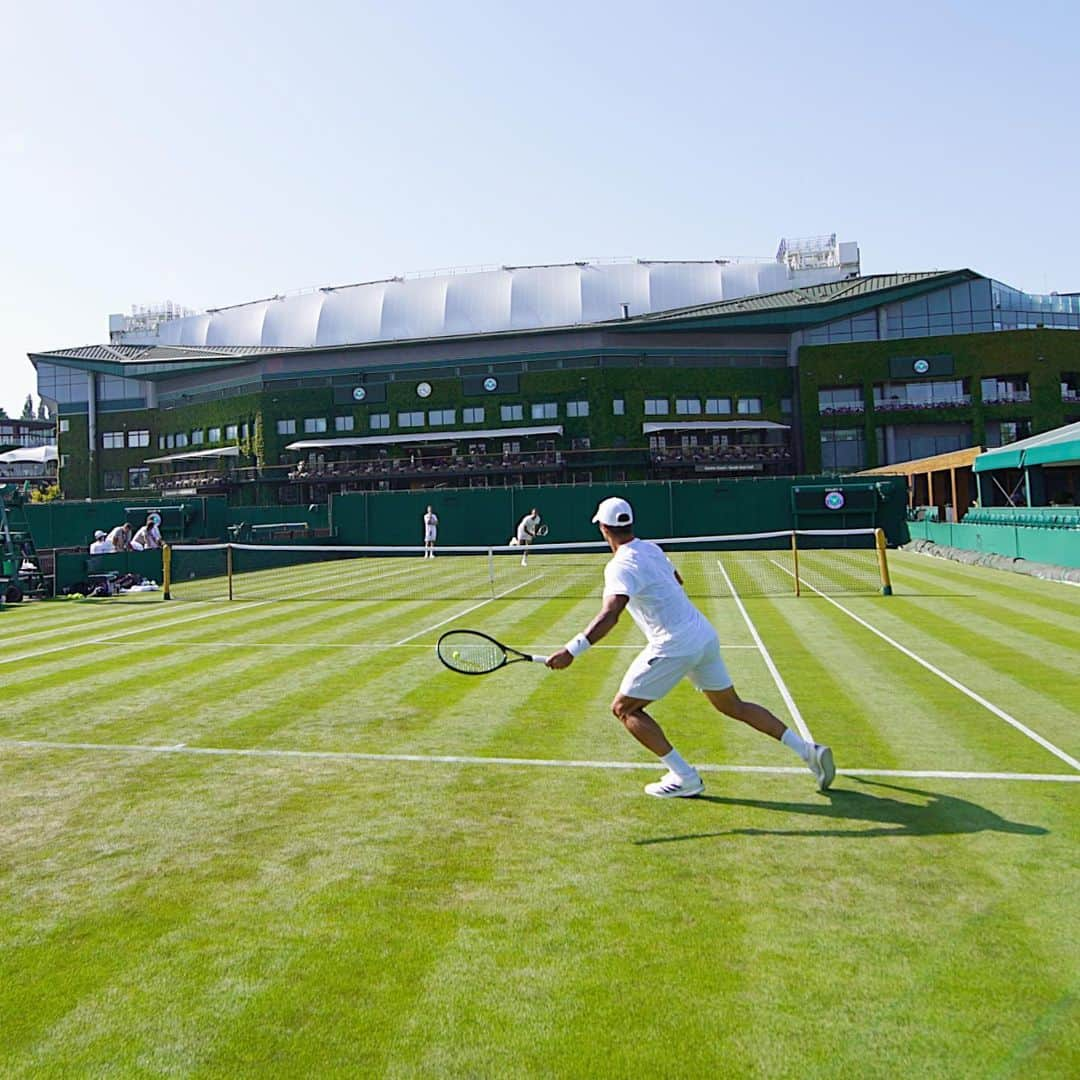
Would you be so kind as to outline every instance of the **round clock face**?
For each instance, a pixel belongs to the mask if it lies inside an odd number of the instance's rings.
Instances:
[[[352,397],[357,401],[363,401],[367,396],[365,387],[355,387],[352,392]]]
[[[918,374],[926,374],[929,370],[930,366],[928,361],[925,359],[919,359],[914,362],[913,367],[914,371]]]
[[[492,392],[496,390],[498,386],[497,380],[493,377],[489,377],[485,378],[483,384],[484,390],[488,392]]]
[[[417,395],[422,398],[426,398],[430,396],[432,392],[432,388],[429,382],[422,382],[417,385],[416,390]]]
[[[845,497],[843,493],[839,491],[829,491],[825,497],[825,505],[828,509],[833,511],[842,509],[845,504]]]

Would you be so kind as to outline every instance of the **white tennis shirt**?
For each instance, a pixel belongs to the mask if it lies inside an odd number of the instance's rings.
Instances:
[[[674,568],[660,547],[648,541],[635,539],[620,546],[604,570],[604,596],[625,595],[629,597],[627,609],[651,645],[670,655],[691,654],[700,651],[715,635],[715,630],[690,600],[676,578]]]
[[[534,539],[536,531],[540,524],[541,520],[540,515],[529,514],[521,519],[517,529],[517,537],[520,542]]]
[[[437,516],[433,513],[425,513],[423,517],[425,536],[425,540],[432,540],[436,539],[438,522]]]

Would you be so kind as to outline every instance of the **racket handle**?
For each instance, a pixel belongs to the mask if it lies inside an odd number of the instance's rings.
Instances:
[[[537,655],[534,654],[530,656],[531,661],[536,663],[545,664],[547,663],[548,657],[547,656]]]

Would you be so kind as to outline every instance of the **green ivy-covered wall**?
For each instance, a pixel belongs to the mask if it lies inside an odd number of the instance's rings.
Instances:
[[[1080,370],[1080,333],[1066,330],[1024,330],[915,339],[906,339],[801,347],[799,354],[799,381],[807,472],[821,470],[821,432],[824,427],[841,428],[863,427],[867,468],[878,466],[876,429],[888,424],[971,422],[974,445],[985,445],[987,421],[1029,419],[1033,435],[1065,424],[1069,408],[1061,398],[1062,373]],[[971,405],[899,412],[874,406],[874,384],[890,381],[890,359],[922,356],[950,356],[953,364],[952,378],[969,380]],[[1031,402],[983,405],[980,398],[980,379],[1000,375],[1025,375],[1029,381]],[[821,416],[818,405],[819,389],[840,386],[861,386],[866,410],[862,415]]]

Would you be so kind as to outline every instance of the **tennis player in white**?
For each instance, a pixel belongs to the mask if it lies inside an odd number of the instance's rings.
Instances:
[[[541,523],[541,518],[537,509],[533,507],[527,515],[522,518],[517,527],[516,538],[519,545],[523,547],[522,566],[527,566],[528,548],[536,537],[536,533]]]
[[[423,517],[424,535],[424,559],[435,558],[435,546],[437,538],[438,518],[429,504]]]
[[[739,699],[722,657],[715,629],[688,599],[679,574],[658,545],[634,537],[631,504],[619,497],[602,500],[593,519],[614,553],[604,570],[603,608],[585,630],[548,658],[547,666],[555,670],[569,667],[575,658],[609,633],[625,608],[648,639],[647,646],[630,665],[611,707],[614,714],[639,742],[658,756],[669,771],[658,781],[645,786],[646,793],[659,797],[686,797],[700,794],[705,787],[697,771],[676,751],[645,707],[669,693],[685,676],[697,687],[717,710],[775,738],[798,754],[815,776],[819,790],[828,789],[836,772],[830,748],[803,740],[763,706]]]

